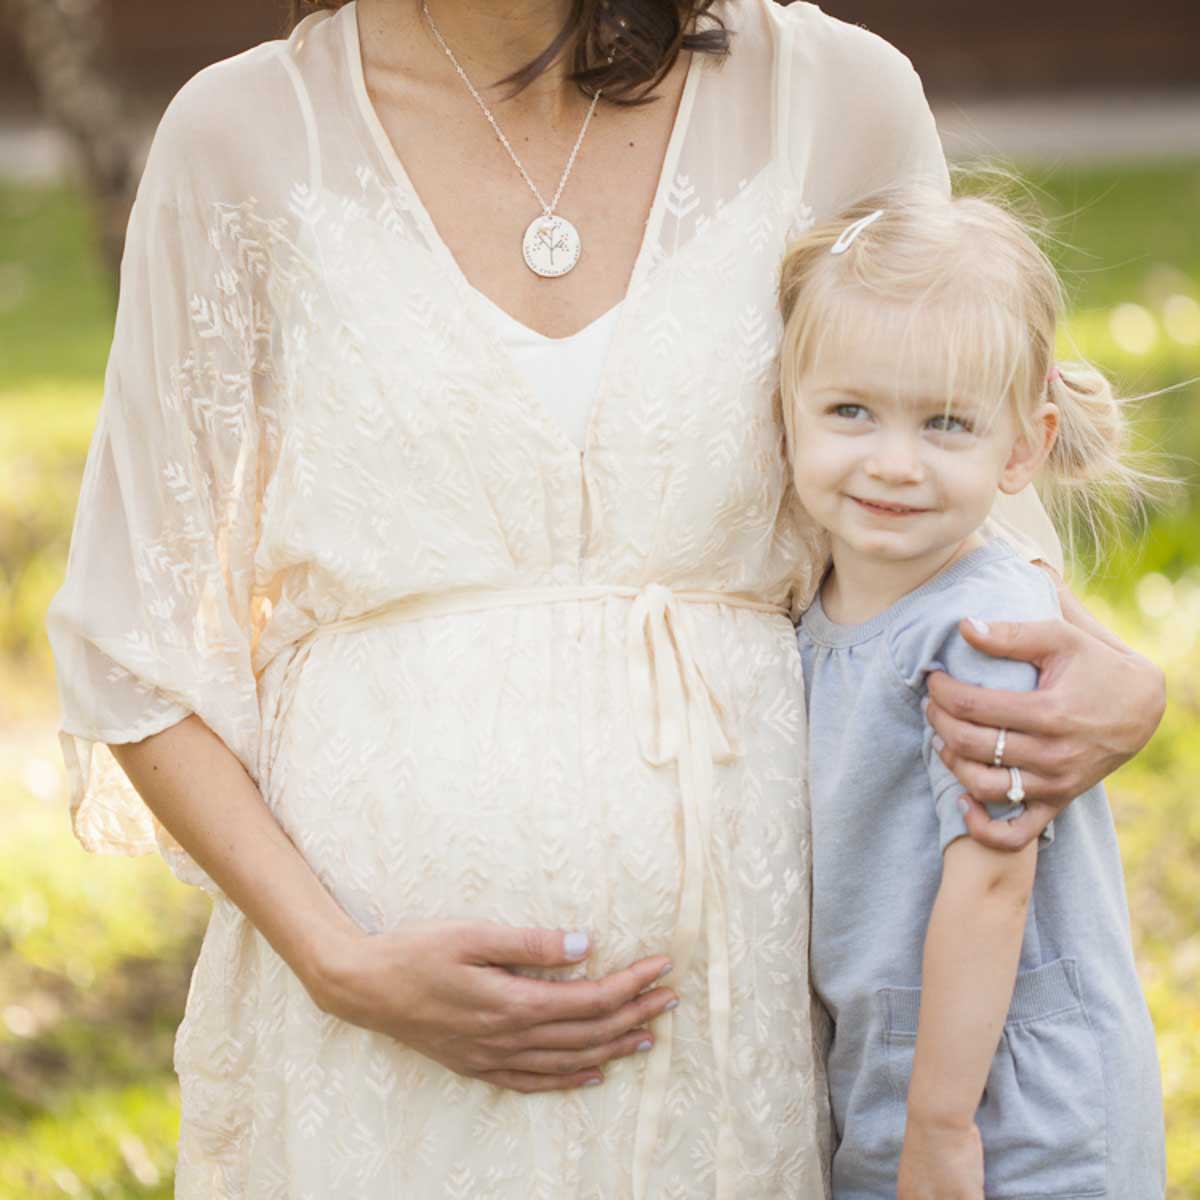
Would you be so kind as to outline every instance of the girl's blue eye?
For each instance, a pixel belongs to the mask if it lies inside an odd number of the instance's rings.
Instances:
[[[863,405],[851,403],[837,404],[833,409],[834,415],[841,418],[858,421],[868,419],[870,415],[868,409]]]
[[[927,427],[937,432],[950,433],[968,433],[972,431],[970,423],[958,417],[948,414],[943,414],[930,418],[927,422]]]

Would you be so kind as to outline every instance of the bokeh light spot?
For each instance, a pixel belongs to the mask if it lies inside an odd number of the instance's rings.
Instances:
[[[1124,303],[1113,309],[1109,318],[1109,329],[1111,337],[1118,347],[1127,353],[1140,356],[1149,353],[1154,347],[1158,339],[1158,327],[1154,315],[1143,306],[1131,303]]]
[[[60,792],[60,776],[58,767],[48,759],[41,757],[33,757],[25,763],[22,773],[22,781],[29,793],[39,800],[50,801],[57,799]]]
[[[21,1005],[13,1004],[5,1007],[3,1014],[4,1023],[10,1033],[19,1038],[29,1038],[35,1035],[37,1031],[37,1022],[33,1013],[27,1008]]]
[[[1149,573],[1139,581],[1136,592],[1138,605],[1144,615],[1151,619],[1162,619],[1171,613],[1175,604],[1174,586],[1166,576],[1158,573]]]
[[[62,1167],[54,1170],[53,1179],[55,1184],[61,1192],[68,1196],[78,1197],[83,1195],[83,1185],[77,1175],[68,1168]]]
[[[1169,297],[1163,305],[1163,322],[1168,335],[1175,341],[1188,346],[1200,345],[1200,302],[1188,295],[1176,294]]]

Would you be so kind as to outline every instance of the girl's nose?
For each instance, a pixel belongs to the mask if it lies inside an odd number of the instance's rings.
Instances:
[[[907,438],[891,438],[877,447],[865,464],[867,475],[889,484],[916,484],[924,481],[925,473],[917,448]]]

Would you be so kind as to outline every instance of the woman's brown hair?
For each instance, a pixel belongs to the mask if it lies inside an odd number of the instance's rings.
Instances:
[[[539,77],[562,55],[570,56],[574,65],[570,76],[587,95],[602,88],[606,99],[626,105],[643,103],[672,67],[682,49],[723,56],[729,52],[730,34],[719,17],[709,11],[717,0],[573,0],[570,15],[555,39],[542,53],[502,81],[518,92]],[[340,8],[348,0],[292,0],[292,24],[313,10]]]

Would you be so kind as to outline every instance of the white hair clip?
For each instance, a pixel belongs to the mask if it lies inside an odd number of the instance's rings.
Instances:
[[[860,233],[884,215],[884,210],[877,210],[853,223],[845,229],[831,248],[830,253],[837,255],[843,254],[848,250]]]

